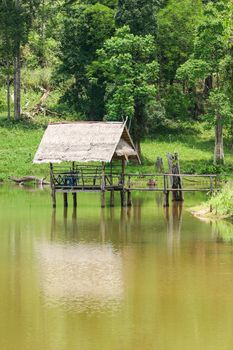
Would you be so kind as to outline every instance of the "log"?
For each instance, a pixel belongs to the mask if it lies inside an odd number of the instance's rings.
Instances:
[[[18,184],[22,184],[21,185],[25,183],[31,182],[38,183],[41,185],[49,185],[50,183],[46,181],[45,182],[45,178],[39,178],[35,176],[26,176],[24,177],[19,178],[13,177],[9,177],[10,180]]]

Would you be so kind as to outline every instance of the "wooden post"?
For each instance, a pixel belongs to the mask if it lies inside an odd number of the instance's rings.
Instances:
[[[114,207],[114,190],[113,188],[111,189],[110,194],[110,207]],[[112,164],[112,160],[110,163],[110,181],[111,187],[113,187],[113,174],[112,173],[113,169]]]
[[[53,165],[54,164],[50,163],[50,184],[51,188],[52,204],[53,208],[56,208],[56,191],[54,182],[53,171]]]
[[[110,195],[110,207],[114,207],[114,190],[111,190]]]
[[[121,198],[121,206],[124,207],[126,206],[126,200],[125,185],[125,158],[122,158],[122,183]]]
[[[129,189],[127,192],[127,206],[131,207],[132,205],[132,201],[131,192]]]
[[[64,202],[64,207],[67,208],[68,206],[68,193],[64,192],[63,194]]]
[[[106,163],[102,162],[102,171],[101,186],[101,207],[104,208],[105,208],[105,164]]]
[[[128,184],[127,199],[127,206],[131,207],[132,205],[132,200],[130,188],[131,188],[131,183],[130,179],[131,179],[129,175],[128,178]]]
[[[167,185],[168,180],[167,175],[164,175],[164,201],[163,206],[165,207],[169,207],[169,191],[167,187],[168,183]]]
[[[167,157],[168,163],[169,173],[172,175],[178,175],[176,176],[170,176],[170,185],[173,190],[176,189],[178,190],[176,191],[172,191],[172,195],[173,201],[182,201],[184,200],[183,196],[182,185],[182,180],[180,176],[179,177],[180,171],[179,158],[178,153],[174,153],[174,155],[167,153]]]
[[[77,206],[77,193],[73,193],[72,196],[73,194],[73,207],[76,208]]]
[[[210,193],[212,196],[213,192],[213,179],[211,175],[210,177]]]

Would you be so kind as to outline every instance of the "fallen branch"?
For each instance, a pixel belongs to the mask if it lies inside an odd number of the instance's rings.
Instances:
[[[45,178],[40,178],[33,176],[24,176],[26,177],[19,178],[13,177],[9,177],[10,180],[18,184],[23,185],[25,183],[32,182],[42,185],[49,185],[50,183],[46,181],[45,182]]]
[[[33,119],[41,110],[42,109],[45,102],[48,97],[49,97],[50,93],[50,89],[46,89],[48,90],[44,90],[43,94],[40,99],[36,106],[31,110],[30,114]]]

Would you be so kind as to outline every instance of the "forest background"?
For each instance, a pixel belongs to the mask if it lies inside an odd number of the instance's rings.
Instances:
[[[232,155],[233,141],[233,1],[183,0],[75,0],[0,0],[0,179],[5,179],[11,175],[26,175],[46,172],[46,167],[38,168],[32,165],[33,156],[48,122],[66,120],[128,120],[128,124],[138,150],[142,153],[143,165],[142,170],[153,171],[156,156],[165,156],[166,151],[178,151],[181,158],[182,171],[192,173],[220,173],[231,174],[233,169]]]

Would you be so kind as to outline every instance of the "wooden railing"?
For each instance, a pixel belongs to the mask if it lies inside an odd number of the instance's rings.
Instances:
[[[129,173],[125,174],[110,172],[103,175],[99,168],[88,169],[80,168],[67,171],[67,168],[53,168],[52,179],[55,188],[64,189],[80,188],[81,189],[90,189],[109,190],[113,189],[117,190],[136,191],[159,191],[163,192],[172,191],[181,191],[183,192],[188,191],[192,192],[199,191],[208,192],[212,193],[220,188],[217,174],[211,174],[200,175],[196,174],[149,174],[141,174]],[[180,181],[180,188],[173,188],[171,185],[172,181],[171,180],[172,177],[179,177]]]

